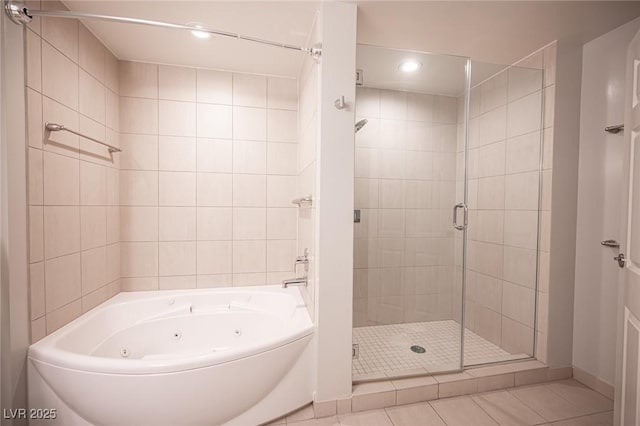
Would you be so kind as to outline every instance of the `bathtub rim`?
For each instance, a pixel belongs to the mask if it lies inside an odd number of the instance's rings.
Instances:
[[[29,347],[27,356],[31,360],[63,368],[91,373],[133,375],[176,373],[227,363],[276,349],[298,340],[311,336],[314,332],[314,326],[310,318],[304,302],[298,290],[293,288],[284,289],[280,286],[254,286],[250,287],[228,287],[197,289],[122,292],[93,308]],[[57,343],[76,329],[90,321],[102,311],[116,304],[125,304],[147,299],[159,299],[175,296],[182,296],[200,293],[277,293],[293,296],[295,300],[295,316],[303,315],[299,325],[289,333],[281,335],[264,343],[247,346],[222,352],[214,352],[203,355],[172,359],[153,360],[98,357],[69,351],[57,347]],[[123,327],[113,331],[111,335],[128,327]]]

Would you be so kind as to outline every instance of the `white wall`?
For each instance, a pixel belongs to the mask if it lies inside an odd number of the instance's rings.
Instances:
[[[327,401],[351,396],[351,356],[350,347],[352,340],[353,219],[354,191],[352,183],[354,178],[354,130],[355,81],[356,7],[355,3],[327,2],[322,4],[321,33],[323,52],[320,64],[320,143],[317,162],[319,168],[317,192],[317,250],[315,262],[317,268],[316,297],[317,386],[315,401]],[[347,108],[339,110],[334,107],[334,100],[344,95]]]
[[[625,64],[628,43],[640,27],[640,17],[584,45],[582,78],[578,202],[574,310],[573,351],[573,365],[609,384],[613,384],[615,379],[616,329],[616,312],[618,268],[612,257],[618,253],[617,249],[602,247],[599,242],[606,239],[619,239],[621,195],[620,187],[624,150],[622,134],[615,135],[604,133],[604,126],[622,124],[624,115]]]

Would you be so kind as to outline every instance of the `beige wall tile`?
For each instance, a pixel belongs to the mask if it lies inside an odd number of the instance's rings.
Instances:
[[[42,149],[43,143],[43,134],[44,130],[42,96],[41,94],[29,88],[26,89],[27,95],[26,101],[27,111],[27,128],[28,146]]]
[[[44,259],[44,207],[40,206],[29,206],[29,248],[30,262],[36,262]]]
[[[196,241],[196,207],[159,207],[159,241]]]
[[[77,299],[81,296],[81,260],[80,253],[70,254],[45,261],[45,289],[47,314]]]
[[[539,130],[541,127],[541,115],[542,95],[540,90],[536,92],[514,101],[508,105],[507,136],[509,138]]]
[[[80,251],[80,209],[76,206],[45,206],[44,211],[44,252],[47,259]]]
[[[119,106],[120,114],[119,122],[120,124],[120,130],[124,133],[149,134],[158,134],[158,102],[157,100],[128,97],[121,97]]]
[[[246,140],[263,141],[267,140],[267,111],[261,108],[241,107],[233,106],[233,135],[234,139]],[[293,115],[295,118],[295,113]]]
[[[230,139],[235,136],[232,132],[233,126],[232,106],[220,105],[197,104],[197,136],[201,138]]]
[[[165,276],[188,275],[195,275],[196,271],[196,241],[189,242],[159,242],[159,276]]]
[[[119,83],[120,95],[126,97],[133,97],[158,99],[158,65],[146,63],[138,62],[121,61],[119,64]]]
[[[51,334],[57,329],[70,322],[81,315],[82,311],[81,299],[78,299],[58,309],[46,314],[46,330],[47,334]]]
[[[97,306],[105,301],[109,298],[108,288],[106,285],[82,297],[81,301],[82,305],[82,312],[84,313]]]
[[[105,62],[106,50],[99,40],[82,24],[79,24],[79,51],[78,62],[81,68],[86,71],[103,84],[105,81]]]
[[[159,100],[159,126],[158,130],[160,135],[177,136],[183,136],[196,137],[196,104],[189,102]]]
[[[123,150],[120,154],[120,168],[127,170],[158,170],[158,136],[152,135],[121,134],[121,146]]]
[[[196,173],[180,172],[159,172],[159,206],[196,206]]]
[[[32,31],[25,31],[26,55],[26,82],[27,86],[37,91],[41,91],[42,87],[42,70],[41,39],[37,34]]]
[[[253,240],[266,239],[266,208],[233,208],[233,240]]]
[[[234,105],[254,107],[266,108],[267,104],[267,79],[265,76],[246,74],[233,73],[233,101]]]
[[[232,208],[228,207],[197,207],[197,240],[232,240]]]
[[[207,139],[197,138],[197,170],[200,172],[212,172],[231,173],[233,166],[232,156],[233,148],[233,144],[231,140],[225,140]]]
[[[149,206],[158,205],[158,173],[147,171],[120,171],[119,181],[120,193],[120,199],[121,205],[137,205],[142,206],[147,205]]]
[[[267,112],[267,139],[271,142],[288,142],[295,143],[297,139],[297,113],[294,111],[279,110],[269,109]]]
[[[212,70],[198,69],[197,72],[197,102],[231,105],[233,88],[232,83],[232,74],[230,73]]]
[[[233,140],[233,173],[250,174],[266,174],[267,152],[267,144],[264,142]]]
[[[296,110],[298,105],[297,80],[288,78],[272,77],[267,77],[267,107],[271,109],[277,109]]]
[[[78,66],[71,60],[47,43],[42,43],[42,88],[43,94],[59,102],[72,109],[77,110],[78,106],[78,71]]]
[[[102,206],[106,205],[106,171],[104,166],[94,164],[84,161],[80,161],[79,166],[80,200],[80,205],[98,205]]]
[[[159,99],[194,102],[196,101],[196,68],[177,67],[175,66],[160,65],[158,77],[159,89]]]
[[[292,271],[292,263],[296,256],[296,240],[269,240],[267,243],[267,254],[266,265],[267,271],[280,272]]]
[[[80,206],[80,224],[81,246],[82,250],[98,247],[106,244],[106,233],[107,229],[106,220],[106,208],[103,206]]]
[[[228,274],[232,272],[232,241],[199,241],[197,244],[197,271],[198,275],[224,274]],[[230,285],[230,281],[226,280],[226,285]]]
[[[120,209],[120,241],[129,242],[158,241],[158,234],[159,230],[158,221],[158,207],[153,206],[143,207],[130,207],[122,206]]]
[[[158,275],[158,242],[134,242],[126,243],[124,242],[120,244],[120,252],[121,256],[120,260],[122,277],[149,277]]]
[[[197,205],[202,206],[215,207],[228,206],[232,205],[232,174],[210,173],[197,173]]]
[[[263,239],[256,241],[233,241],[233,273],[247,273],[262,272],[266,271],[266,243]]]
[[[197,147],[195,138],[167,136],[159,136],[159,169],[169,171],[196,171],[196,165]]]
[[[106,124],[106,89],[98,80],[80,68],[79,73],[79,112],[102,124]]]
[[[70,59],[71,61],[78,62],[78,28],[79,24],[77,20],[60,18],[42,17],[42,38],[52,45]],[[43,5],[50,5],[50,2],[44,2]],[[65,11],[64,5],[60,9]],[[53,8],[58,9],[58,7]]]
[[[88,251],[83,251],[81,255],[82,287],[82,295],[84,296],[91,293],[107,284],[107,254],[106,247],[102,246]]]
[[[32,321],[45,315],[45,266],[44,262],[32,263],[29,269],[30,291],[30,317]]]

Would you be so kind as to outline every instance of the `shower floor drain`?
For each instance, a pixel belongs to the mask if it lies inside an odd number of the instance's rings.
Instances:
[[[421,354],[426,352],[425,348],[421,346],[417,345],[414,345],[410,347],[411,351],[416,352],[414,353],[419,353]]]

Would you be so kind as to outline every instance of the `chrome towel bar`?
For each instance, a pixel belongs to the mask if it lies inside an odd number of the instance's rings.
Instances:
[[[80,133],[74,130],[68,128],[63,125],[49,122],[45,124],[45,128],[50,131],[66,131],[74,134],[102,145],[108,148],[109,153],[117,152],[121,152],[121,149],[101,141]]]

